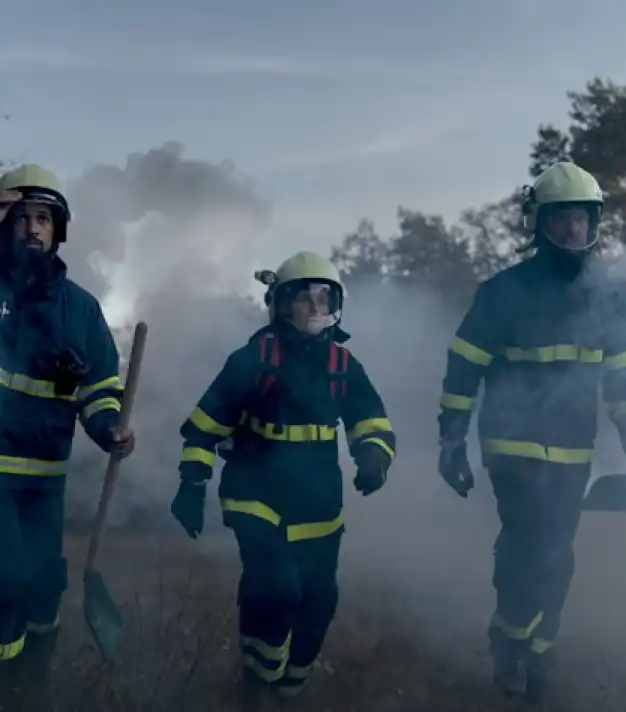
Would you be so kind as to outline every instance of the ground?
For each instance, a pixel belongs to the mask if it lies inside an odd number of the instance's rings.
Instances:
[[[84,537],[68,536],[67,546],[72,582],[63,607],[63,629],[54,666],[54,686],[59,712],[137,712],[141,710],[188,712],[249,712],[237,689],[238,666],[234,591],[240,568],[228,533],[213,533],[197,543],[169,533],[165,534],[109,534],[100,567],[111,593],[123,610],[125,622],[117,661],[108,667],[101,662],[83,619],[81,571],[86,545]],[[438,544],[437,558],[432,558],[433,537],[421,536],[419,527],[409,544],[412,556],[393,568],[400,580],[387,575],[382,565],[368,566],[357,541],[358,519],[347,535],[340,608],[314,679],[302,698],[286,703],[298,712],[498,712],[517,708],[496,698],[489,688],[489,666],[484,629],[491,608],[489,535],[478,528],[462,543],[453,537]],[[562,637],[563,653],[557,670],[555,698],[543,710],[624,711],[624,687],[620,674],[624,627],[621,602],[625,593],[620,566],[623,548],[624,519],[597,517],[584,525],[580,538],[579,574],[572,595]],[[277,701],[263,700],[259,712],[285,709]],[[458,508],[455,519],[470,510]],[[398,542],[397,555],[402,560],[402,546]]]
[[[64,605],[64,631],[55,668],[55,692],[62,712],[108,710],[174,710],[178,711],[240,710],[238,695],[238,664],[234,592],[239,570],[231,549],[221,541],[199,555],[190,552],[190,547],[166,545],[161,537],[116,538],[108,544],[108,559],[115,559],[117,575],[109,571],[104,575],[112,594],[122,603],[126,626],[120,644],[119,661],[109,669],[100,662],[81,615],[80,565],[84,554],[84,542],[73,538],[67,542],[74,582]],[[303,712],[375,710],[382,712],[401,710],[489,710],[489,695],[468,685],[458,685],[444,665],[430,660],[400,624],[383,613],[384,596],[380,596],[381,616],[371,617],[371,600],[365,608],[358,605],[358,591],[348,588],[313,683],[299,701],[288,704]],[[282,707],[268,699],[261,709],[266,712]],[[474,706],[468,707],[468,694],[475,700]]]

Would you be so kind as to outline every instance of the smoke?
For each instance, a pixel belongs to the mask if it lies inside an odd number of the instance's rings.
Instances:
[[[129,325],[141,318],[149,324],[148,343],[133,423],[139,437],[136,453],[124,465],[113,507],[113,524],[138,526],[142,520],[175,528],[168,507],[177,485],[177,467],[181,444],[178,429],[201,394],[219,371],[228,353],[240,346],[267,316],[250,294],[253,269],[268,266],[255,258],[257,236],[270,220],[269,207],[232,168],[185,159],[178,143],[166,146],[129,157],[125,167],[94,166],[71,183],[70,197],[76,217],[65,253],[73,277],[99,296],[124,350],[128,349]],[[384,400],[398,436],[398,453],[385,488],[371,497],[361,498],[351,487],[354,469],[343,447],[347,524],[341,567],[342,605],[365,608],[370,615],[401,619],[407,631],[415,631],[417,644],[461,671],[486,680],[489,671],[484,632],[495,601],[491,585],[492,547],[498,525],[493,497],[477,451],[474,419],[469,450],[478,483],[466,502],[455,495],[437,475],[437,412],[448,344],[467,303],[453,306],[424,287],[398,288],[370,278],[350,287],[342,324],[353,336],[347,345],[364,366]],[[73,520],[88,521],[96,504],[106,459],[79,431],[68,492],[68,513]],[[584,623],[597,608],[592,598],[582,600],[574,585],[575,615],[565,619],[565,638],[597,650],[607,629],[592,630]],[[604,525],[597,518],[582,526],[583,550],[579,588],[585,586],[585,573],[598,551],[588,529]],[[605,420],[601,426],[600,468],[618,462],[618,445]],[[212,484],[208,521],[209,530],[220,527],[215,491],[220,471]]]
[[[185,158],[181,144],[171,142],[142,154],[130,154],[123,168],[104,165],[91,166],[70,183],[68,193],[74,216],[68,244],[63,253],[73,278],[100,298],[106,318],[115,331],[121,352],[127,354],[133,325],[139,318],[148,322],[149,330],[140,388],[132,420],[138,436],[138,447],[132,460],[125,464],[112,511],[113,524],[125,524],[140,517],[166,518],[168,502],[177,483],[177,465],[181,447],[177,431],[202,392],[215,375],[228,352],[240,344],[262,320],[263,314],[250,296],[258,234],[269,222],[270,206],[257,195],[248,179],[237,174],[229,164],[215,165]],[[95,505],[107,458],[79,431],[75,446],[68,496],[69,519],[86,519]]]

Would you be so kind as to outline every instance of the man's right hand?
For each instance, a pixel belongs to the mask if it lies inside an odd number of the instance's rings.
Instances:
[[[196,539],[203,529],[204,521],[204,509],[206,490],[206,484],[204,481],[199,483],[182,481],[179,486],[177,493],[171,505],[170,510],[175,519],[183,526],[187,533],[191,538]]]
[[[8,190],[0,193],[0,224],[5,219],[13,204],[23,198],[23,196],[21,192],[14,190]]]
[[[439,460],[439,472],[446,482],[451,487],[462,497],[467,498],[469,492],[474,486],[474,477],[467,456],[465,441],[447,441],[444,439],[441,444],[441,450]]]

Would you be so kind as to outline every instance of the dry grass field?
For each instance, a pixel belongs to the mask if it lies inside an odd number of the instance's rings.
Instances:
[[[419,536],[430,529],[423,511],[414,540],[397,540],[396,563],[389,556],[374,565],[358,538],[359,527],[369,521],[365,512],[356,518],[346,537],[340,608],[312,683],[299,699],[287,702],[261,698],[254,707],[240,694],[234,592],[240,568],[229,532],[211,531],[199,542],[190,542],[179,532],[109,535],[100,566],[113,596],[122,607],[125,623],[117,661],[108,667],[101,662],[83,621],[81,569],[87,540],[74,534],[67,539],[72,581],[64,602],[63,627],[53,671],[55,697],[59,712],[239,712],[271,712],[289,708],[302,712],[498,712],[519,708],[499,700],[489,689],[489,663],[483,630],[491,609],[489,527],[475,531],[474,541],[441,540],[433,558],[433,536]],[[595,516],[584,524],[579,541],[579,570],[566,615],[561,642],[562,650],[555,681],[556,694],[543,710],[623,712],[626,707],[623,653],[626,648],[624,604],[626,593],[622,568],[626,519]],[[454,511],[455,523],[470,530],[468,508]],[[411,557],[403,557],[403,548],[410,549]],[[383,550],[392,542],[381,541]]]

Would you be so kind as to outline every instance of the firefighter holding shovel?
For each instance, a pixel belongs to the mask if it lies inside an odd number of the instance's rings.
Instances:
[[[466,452],[465,438],[481,379],[486,381],[478,425],[483,462],[489,472],[502,526],[495,545],[494,585],[498,600],[489,628],[495,685],[506,695],[538,701],[544,696],[551,653],[574,571],[573,543],[583,508],[597,428],[597,393],[600,385],[622,442],[626,446],[626,328],[622,287],[614,283],[600,261],[593,258],[603,206],[602,190],[593,176],[573,163],[559,162],[546,169],[525,192],[522,213],[532,238],[526,249],[535,249],[534,255],[482,282],[450,345],[439,419],[441,449],[438,472],[457,493],[466,498],[474,483]]]
[[[77,417],[91,439],[104,451],[126,457],[134,448],[134,435],[130,429],[116,430],[122,392],[118,371],[118,351],[97,299],[68,278],[66,266],[57,251],[66,240],[70,211],[59,180],[49,171],[30,163],[0,175],[0,542],[0,701],[6,704],[17,687],[33,705],[33,698],[41,702],[38,709],[45,709],[49,697],[47,672],[59,629],[59,605],[67,583],[67,567],[63,552],[63,521],[65,481]]]
[[[344,524],[342,509],[342,476],[338,453],[338,421],[343,420],[357,471],[354,486],[365,496],[382,488],[395,455],[395,436],[380,397],[359,361],[343,345],[350,336],[339,327],[344,291],[335,265],[313,253],[300,251],[274,271],[263,271],[256,276],[268,287],[265,300],[270,312],[270,323],[253,334],[246,345],[232,353],[181,429],[183,447],[180,469],[181,482],[171,511],[192,538],[202,531],[206,481],[211,479],[217,446],[231,438],[231,447],[218,450],[225,460],[219,490],[225,525],[233,529],[239,546],[243,570],[239,588],[240,640],[246,679],[283,696],[296,696],[307,683],[338,603],[337,570],[340,545]]]

